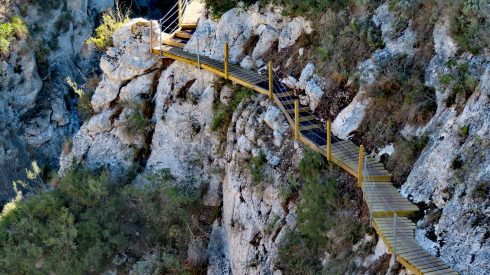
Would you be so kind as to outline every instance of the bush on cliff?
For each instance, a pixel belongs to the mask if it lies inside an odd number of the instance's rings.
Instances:
[[[191,266],[185,264],[187,257],[187,250],[193,236],[199,232],[205,208],[201,206],[197,191],[173,187],[173,179],[168,170],[163,170],[148,177],[148,183],[144,187],[125,184],[111,180],[107,173],[103,172],[94,174],[79,167],[67,171],[65,176],[57,181],[57,185],[52,192],[40,192],[10,205],[0,216],[0,270],[7,274],[94,274],[106,271],[115,258],[123,258],[127,259],[118,264],[118,270],[128,274],[132,264],[150,250],[158,253],[158,269],[164,273],[174,273],[181,270],[191,270]]]
[[[110,10],[105,12],[102,16],[102,22],[100,26],[95,30],[95,36],[87,40],[86,43],[94,45],[99,51],[105,52],[109,47],[113,46],[113,41],[112,37],[115,32],[130,20],[129,14],[130,15],[129,11],[123,11],[120,5],[118,3],[116,6],[116,10]]]
[[[8,54],[9,52],[10,44],[14,34],[11,23],[3,23],[5,24],[0,24],[0,55],[4,56]]]

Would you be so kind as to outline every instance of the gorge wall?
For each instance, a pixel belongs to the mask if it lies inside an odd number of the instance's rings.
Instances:
[[[278,250],[297,225],[299,197],[285,199],[284,191],[298,174],[298,165],[308,150],[294,139],[285,118],[273,102],[260,95],[244,96],[245,92],[209,73],[182,63],[163,60],[149,53],[149,21],[135,18],[113,34],[114,45],[94,64],[93,58],[98,56],[81,46],[92,31],[96,13],[113,4],[109,1],[73,1],[64,8],[41,11],[35,6],[28,9],[28,25],[45,29],[32,39],[57,42],[46,58],[48,67],[41,71],[28,38],[18,41],[7,59],[1,63],[2,83],[0,94],[0,164],[3,169],[0,204],[14,195],[10,190],[12,180],[22,178],[32,159],[58,168],[60,175],[75,162],[94,170],[107,168],[114,180],[135,172],[139,178],[162,168],[169,168],[178,185],[197,187],[204,191],[205,204],[222,207],[221,216],[214,222],[207,250],[209,274],[282,274]],[[429,34],[435,52],[423,67],[424,85],[435,90],[436,111],[425,125],[406,125],[396,134],[408,139],[427,136],[428,141],[400,188],[402,194],[423,208],[423,215],[417,218],[416,239],[425,249],[438,256],[456,270],[465,273],[471,266],[471,274],[484,274],[490,270],[489,240],[490,128],[490,61],[487,53],[474,54],[461,50],[451,36],[447,17],[439,16]],[[334,82],[329,74],[322,74],[323,66],[308,59],[315,51],[307,42],[318,26],[302,17],[285,16],[282,8],[256,5],[246,8],[234,8],[218,19],[205,15],[185,49],[196,54],[199,42],[200,54],[222,60],[224,43],[229,43],[231,62],[265,74],[267,60],[274,59],[274,70],[283,83],[301,95],[302,103],[321,113],[325,100],[336,110],[333,125],[334,133],[343,138],[357,138],[356,133],[371,110],[367,107],[376,98],[369,91],[371,85],[383,77],[383,67],[401,57],[413,58],[420,47],[418,32],[413,22],[401,27],[396,24],[396,15],[385,2],[374,9],[368,20],[379,32],[384,46],[375,50],[356,65],[358,88],[352,96],[339,93],[348,102],[338,102],[331,98]],[[349,272],[356,273],[408,274],[390,262],[385,246],[373,233],[357,239],[355,245],[347,245],[336,257],[354,253]],[[73,111],[73,103],[65,80],[68,76],[81,81],[100,67],[100,80],[91,101],[96,114],[81,124]],[[475,91],[459,105],[445,104],[455,88],[441,81],[442,76],[456,72],[454,64],[467,64],[469,73],[479,80]],[[385,148],[371,147],[372,154],[389,160],[404,148],[391,144]],[[216,125],[217,106],[233,106],[229,122]],[[353,198],[356,208],[339,211],[360,221],[367,218],[361,204]],[[338,245],[348,237],[340,230],[331,230],[324,235]],[[66,28],[55,28],[55,22],[67,11],[74,16]],[[339,183],[348,187],[354,180],[338,171],[332,173]],[[326,270],[336,263],[330,254],[317,255]],[[71,146],[63,149],[67,137],[72,137]],[[259,162],[260,172],[253,170],[255,160]],[[345,81],[354,88],[354,76]],[[157,24],[153,24],[155,34],[161,33]],[[232,102],[241,95],[245,100]]]

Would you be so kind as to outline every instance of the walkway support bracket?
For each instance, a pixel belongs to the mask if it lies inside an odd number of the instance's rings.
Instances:
[[[228,43],[225,43],[224,46],[224,67],[225,79],[228,80],[229,80],[229,48]]]
[[[362,187],[363,179],[363,170],[364,152],[364,146],[362,145],[360,145],[359,152],[358,173],[358,187]]]
[[[329,120],[328,119],[326,128],[327,138],[326,151],[327,159],[328,161],[332,161],[332,151],[331,134],[331,121]]]
[[[272,101],[273,97],[273,65],[272,61],[270,61],[268,62],[269,80],[269,97]]]
[[[294,131],[295,135],[295,139],[298,140],[299,140],[300,136],[299,129],[299,100],[295,100],[294,105],[295,123]]]

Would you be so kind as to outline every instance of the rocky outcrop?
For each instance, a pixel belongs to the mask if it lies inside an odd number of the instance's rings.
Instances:
[[[387,2],[376,9],[373,20],[376,26],[381,28],[383,41],[385,45],[384,49],[379,49],[374,52],[370,58],[359,64],[357,68],[359,76],[360,87],[358,92],[352,101],[352,103],[339,113],[337,117],[332,124],[332,132],[340,138],[346,138],[353,132],[358,129],[367,111],[366,108],[369,104],[371,99],[366,90],[379,76],[381,70],[389,61],[401,56],[413,56],[416,39],[416,35],[410,26],[398,37],[394,37],[392,32],[396,29],[395,25],[398,19],[390,13]]]
[[[301,17],[291,18],[281,15],[282,9],[273,6],[269,6],[261,10],[258,3],[248,9],[234,8],[224,14],[218,23],[208,18],[201,18],[198,28],[185,48],[192,52],[197,52],[197,45],[198,41],[200,53],[215,59],[222,60],[224,52],[224,44],[228,42],[230,49],[230,62],[236,63],[240,63],[243,59],[248,58],[254,63],[255,67],[259,68],[263,66],[267,60],[262,58],[273,50],[279,51],[293,46],[302,35],[311,33],[312,30],[309,22]],[[252,48],[251,53],[246,52],[247,48]]]
[[[426,85],[435,89],[437,108],[436,114],[426,125],[419,127],[407,125],[399,134],[409,138],[425,135],[429,136],[429,143],[415,164],[407,180],[401,189],[402,194],[414,201],[427,206],[426,215],[417,223],[416,240],[429,252],[440,257],[456,270],[465,272],[470,268],[471,274],[483,274],[490,269],[487,250],[489,250],[488,229],[490,166],[489,114],[490,110],[489,96],[490,62],[487,56],[475,56],[468,53],[459,54],[455,41],[450,37],[449,23],[450,19],[446,16],[441,16],[435,25],[433,32],[435,53],[425,70]],[[361,86],[358,93],[350,105],[341,112],[333,123],[333,133],[344,139],[358,128],[368,110],[366,109],[371,99],[364,88],[379,77],[379,70],[386,61],[400,55],[412,56],[414,50],[415,35],[410,25],[396,37],[393,24],[398,20],[385,3],[376,10],[373,21],[381,27],[385,48],[374,52],[371,58],[358,65]],[[468,74],[479,81],[479,85],[460,110],[455,106],[448,106],[446,102],[454,87],[442,84],[440,80],[442,76],[451,72],[448,60],[468,65]],[[396,147],[389,148],[389,152],[400,150]]]
[[[144,147],[150,125],[137,128],[139,132],[133,133],[127,127],[137,127],[141,123],[145,123],[144,110],[145,106],[142,102],[149,99],[153,96],[161,67],[161,60],[149,52],[150,39],[149,22],[142,19],[134,19],[120,29],[115,32],[113,37],[114,47],[110,48],[101,59],[101,67],[104,73],[92,99],[92,105],[97,114],[84,123],[73,139],[72,149],[61,156],[60,161],[60,174],[75,162],[82,162],[90,169],[106,168],[115,177],[124,176],[132,166],[136,165],[137,161],[135,158],[136,152]]]
[[[490,169],[490,62],[487,58],[465,54],[458,59],[458,63],[469,64],[470,70],[479,81],[479,85],[466,103],[462,112],[458,112],[454,106],[448,108],[445,103],[451,90],[438,82],[440,74],[448,71],[447,60],[456,54],[455,44],[448,34],[447,18],[442,18],[434,28],[434,38],[436,53],[428,68],[428,84],[436,89],[438,108],[436,114],[425,127],[411,131],[406,128],[404,134],[413,133],[417,134],[429,133],[431,138],[429,144],[420,157],[402,188],[402,193],[415,201],[434,206],[437,210],[431,210],[441,214],[435,221],[430,219],[434,214],[427,215],[419,223],[421,235],[419,240],[458,270],[467,271],[469,266],[472,274],[481,274],[490,269],[488,252],[490,248],[488,238],[489,209]],[[435,235],[431,238],[424,238],[429,232]]]
[[[78,126],[78,120],[74,112],[73,100],[70,96],[66,78],[70,77],[76,80],[84,78],[88,71],[92,71],[92,60],[93,52],[84,48],[84,41],[91,35],[97,11],[107,6],[96,1],[62,1],[61,5],[52,7],[33,2],[27,3],[23,2],[13,3],[17,7],[10,9],[24,19],[30,31],[26,36],[20,36],[12,42],[9,55],[0,59],[0,71],[2,80],[0,84],[0,152],[0,166],[2,173],[0,180],[0,205],[3,205],[8,198],[13,195],[11,188],[13,180],[25,178],[25,169],[34,159],[41,165],[56,168],[58,164],[58,157],[66,140]],[[100,9],[93,6],[95,2]]]
[[[296,223],[296,201],[283,201],[280,190],[295,171],[304,148],[292,139],[288,124],[280,110],[265,97],[257,96],[244,100],[234,111],[224,139],[212,130],[213,107],[218,103],[228,105],[235,91],[229,87],[220,88],[212,74],[178,62],[168,64],[149,54],[149,23],[137,18],[115,33],[114,46],[101,58],[102,79],[92,99],[96,114],[82,126],[73,139],[73,147],[60,159],[61,173],[75,160],[95,169],[106,167],[115,176],[124,176],[133,166],[142,164],[145,173],[166,168],[175,176],[177,184],[201,188],[205,194],[205,204],[216,206],[223,205],[223,216],[214,223],[208,246],[208,274],[280,274],[276,261],[279,246]],[[416,165],[402,191],[414,201],[432,205],[442,213],[435,223],[429,215],[418,223],[417,239],[427,250],[439,255],[458,270],[462,270],[471,262],[483,270],[488,262],[488,229],[488,189],[481,190],[481,183],[489,183],[488,140],[490,69],[483,57],[465,56],[463,61],[474,61],[483,76],[479,87],[460,114],[454,110],[443,106],[445,94],[437,82],[437,75],[446,70],[444,61],[455,55],[455,43],[444,43],[447,30],[439,24],[434,33],[437,54],[426,71],[428,84],[436,88],[439,108],[432,121],[426,127],[404,131],[417,134],[430,133],[431,141]],[[312,32],[304,18],[282,17],[280,9],[268,7],[260,11],[257,5],[248,10],[238,8],[230,10],[217,22],[204,15],[186,50],[222,60],[224,43],[229,42],[231,61],[253,70],[262,70],[271,51],[287,51],[305,33]],[[399,55],[413,55],[416,34],[409,27],[396,38],[391,32],[393,21],[387,4],[377,9],[374,21],[382,30],[385,47],[373,53],[371,57],[358,65],[361,86],[359,92],[350,105],[339,114],[333,125],[334,134],[345,138],[358,128],[370,99],[366,87],[377,79],[384,64]],[[283,83],[292,89],[303,90],[302,103],[315,110],[323,94],[324,80],[315,74],[314,64],[307,64],[298,80],[291,76],[284,79]],[[384,257],[388,250],[379,240],[371,255],[354,259],[357,267],[368,268]],[[149,128],[130,136],[127,128],[137,112],[147,120]],[[456,156],[476,168],[457,172],[440,173],[450,170]],[[152,254],[135,265],[134,270],[144,270],[151,264]],[[373,244],[376,238],[368,235],[351,249]],[[42,142],[44,136],[38,131],[30,131],[33,141]],[[252,171],[252,161],[261,159],[261,169]],[[330,255],[321,255],[325,266],[330,262]],[[459,130],[468,125],[468,134],[462,137]],[[398,148],[391,146],[382,151],[390,154]],[[0,146],[0,158],[9,152]],[[447,155],[446,148],[459,148]],[[47,121],[40,119],[35,122],[43,126]],[[456,181],[460,176],[472,180]],[[57,114],[59,124],[65,121]],[[134,106],[146,106],[143,111]]]

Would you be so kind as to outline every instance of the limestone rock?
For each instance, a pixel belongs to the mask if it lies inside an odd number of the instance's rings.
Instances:
[[[313,77],[306,83],[305,92],[309,99],[310,109],[314,111],[320,102],[321,99],[324,93],[323,89],[319,83],[319,78],[317,77]]]
[[[272,50],[272,48],[278,40],[279,38],[279,32],[274,28],[270,26],[262,25],[257,28],[256,36],[257,35],[260,37],[254,49],[253,48],[252,59],[256,60],[260,58],[266,53]]]
[[[234,90],[230,87],[226,85],[221,89],[220,96],[220,102],[226,105],[228,104],[234,95]]]
[[[286,26],[282,29],[279,36],[279,40],[278,49],[281,50],[290,47],[295,44],[297,40],[304,33],[308,34],[312,32],[311,28],[310,23],[305,20],[305,19],[301,17],[297,17],[288,22]]]
[[[346,139],[349,135],[359,127],[364,118],[364,114],[369,103],[370,98],[366,96],[364,91],[360,90],[351,103],[345,108],[341,111],[335,119],[332,124],[332,133],[338,137],[342,139]]]
[[[306,87],[307,82],[313,77],[314,73],[315,67],[313,63],[308,63],[302,71],[299,80],[299,86],[301,89],[305,89]]]
[[[156,67],[160,64],[160,59],[156,56],[150,53],[150,44],[149,21],[142,19],[133,19],[115,32],[113,36],[114,45],[114,49],[109,49],[106,55],[101,58],[101,68],[107,77],[112,80],[121,82],[130,80],[137,76],[144,74]],[[160,32],[158,28],[158,24],[155,23],[154,36],[154,41],[155,45],[159,43],[157,38]]]
[[[154,71],[147,74],[137,77],[129,82],[127,85],[121,88],[119,97],[121,101],[129,101],[129,102],[133,101],[139,102],[143,100],[142,96],[149,96],[152,91],[153,87],[155,83],[155,78],[158,71]]]
[[[106,78],[104,78],[99,84],[93,96],[92,97],[91,102],[92,106],[97,113],[105,109],[109,108],[110,104],[118,97],[122,83],[118,81],[116,81]]]
[[[217,274],[221,274],[226,275],[230,274],[229,257],[227,247],[226,233],[222,227],[216,222],[213,225],[209,243],[207,252],[209,261],[209,265],[207,270],[207,274],[212,275]]]
[[[252,60],[249,56],[247,56],[240,62],[240,66],[246,69],[252,69],[254,65],[253,61]]]

